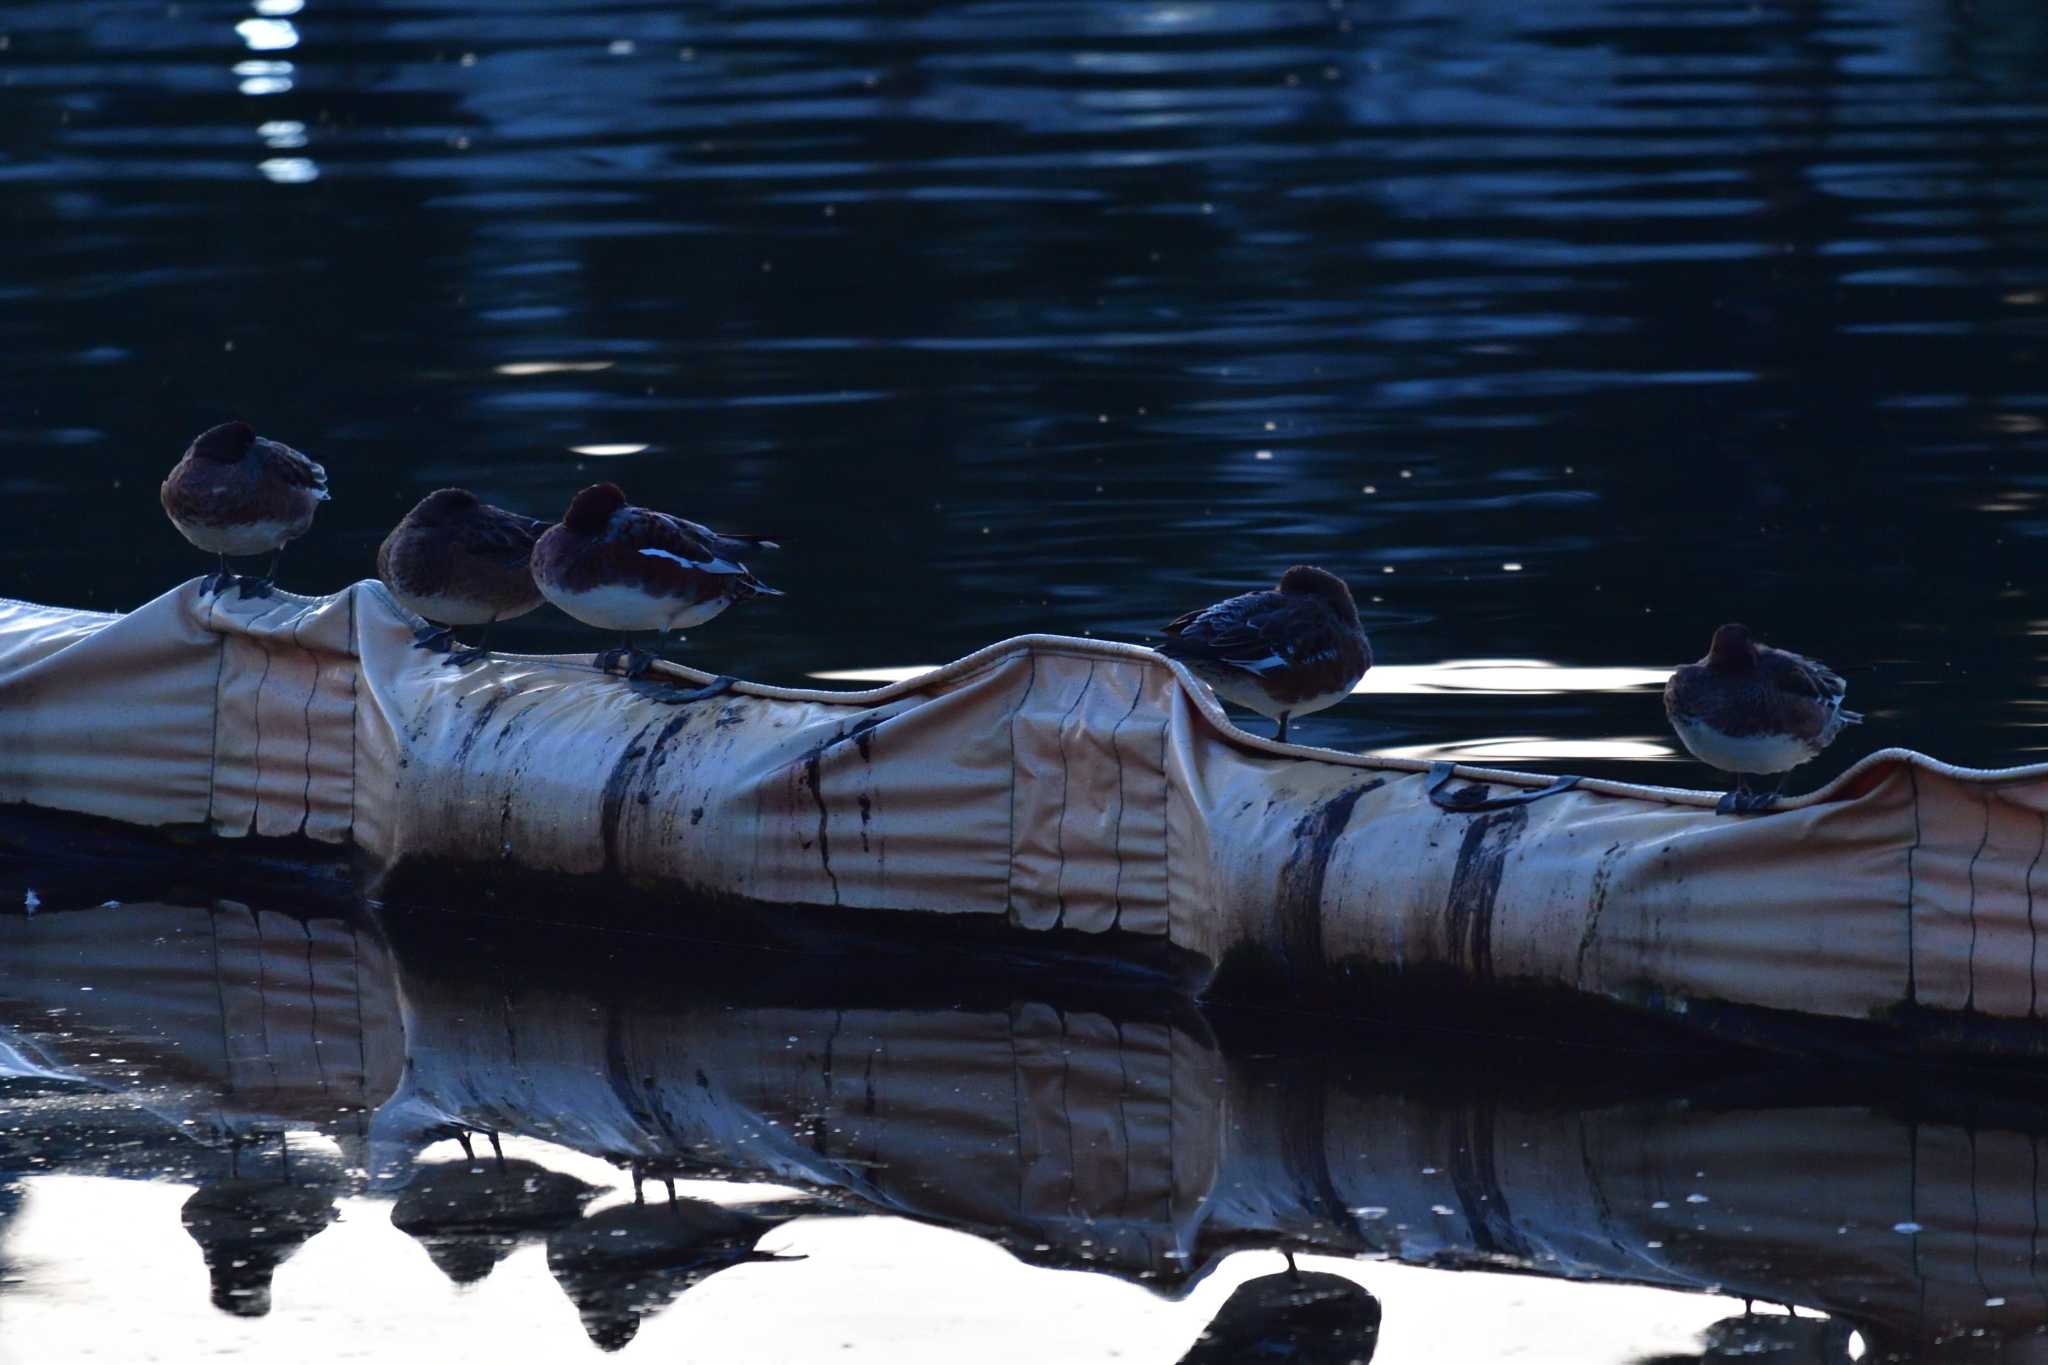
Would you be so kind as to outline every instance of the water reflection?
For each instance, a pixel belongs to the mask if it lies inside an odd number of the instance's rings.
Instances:
[[[2048,1291],[2035,1275],[2041,1116],[2012,1092],[1885,1088],[1728,1062],[1711,1067],[1615,1052],[1564,1064],[1380,1035],[1302,1045],[1284,1017],[1203,1014],[1168,996],[1105,994],[940,967],[870,983],[831,960],[658,946],[393,908],[396,954],[372,926],[338,909],[279,912],[229,904],[74,908],[68,902],[0,922],[1,1124],[31,1210],[46,1177],[96,1174],[197,1186],[177,1216],[205,1255],[216,1305],[241,1316],[268,1310],[278,1267],[324,1239],[339,1207],[389,1200],[389,1221],[457,1285],[480,1285],[522,1247],[538,1248],[593,1344],[615,1350],[705,1280],[806,1249],[796,1231],[844,1214],[887,1214],[975,1234],[1030,1264],[1095,1271],[1181,1297],[1244,1248],[1619,1281],[1798,1305],[1830,1320],[1736,1319],[1709,1342],[1780,1343],[1835,1362],[1851,1329],[1883,1360],[1995,1359],[2048,1317]],[[1364,1359],[1404,1308],[1324,1263],[1241,1285],[1186,1358]],[[671,1192],[674,1179],[765,1181],[814,1191],[809,1200],[736,1206]],[[40,1296],[35,1247],[0,1233],[18,1278],[0,1293]],[[466,1132],[487,1132],[518,1151],[421,1159]]]

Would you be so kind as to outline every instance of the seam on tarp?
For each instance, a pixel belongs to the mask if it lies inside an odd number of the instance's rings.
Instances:
[[[1970,944],[1966,960],[1966,988],[1965,1012],[1974,1012],[1975,962],[1978,940],[1978,926],[1976,916],[1977,892],[1975,869],[1985,847],[1988,843],[1991,825],[1991,798],[1987,795],[1984,800],[1984,828],[1983,833],[1966,869],[1966,880],[1968,889],[1967,916],[1970,926]]]
[[[1164,914],[1164,938],[1170,943],[1175,941],[1176,916],[1175,883],[1172,869],[1173,835],[1172,810],[1174,785],[1167,766],[1170,750],[1169,735],[1172,723],[1171,706],[1163,708],[1159,727],[1160,743],[1159,771],[1160,775],[1162,833],[1161,867]]]
[[[350,730],[351,754],[347,835],[350,842],[354,840],[358,794],[357,758],[359,728],[361,723],[359,696],[358,692],[361,673],[361,652],[356,609],[357,593],[352,590],[348,593],[348,631],[352,660],[349,672],[350,694]]]
[[[1137,708],[1144,695],[1143,678],[1137,681],[1131,706],[1112,728],[1110,736],[1110,749],[1117,766],[1118,794],[1118,809],[1112,835],[1112,850],[1115,856],[1116,871],[1112,895],[1113,912],[1110,930],[1115,931],[1121,928],[1122,903],[1121,898],[1121,883],[1124,871],[1124,861],[1121,842],[1121,829],[1127,804],[1125,785],[1125,764],[1117,740],[1120,730]]]
[[[218,750],[220,718],[223,707],[221,690],[224,678],[227,638],[224,633],[216,633],[217,670],[213,693],[214,701],[212,706],[206,819],[209,827],[214,826],[219,756]],[[213,605],[210,601],[205,625],[211,630]]]
[[[2026,919],[2030,941],[2028,974],[2029,978],[2029,1019],[2038,1018],[2038,986],[2037,965],[2039,941],[2034,914],[2034,896],[2032,880],[2044,852],[2048,852],[2048,811],[2037,814],[2041,834],[2036,853],[2026,872],[2023,883],[2026,895]]]
[[[314,745],[312,713],[313,702],[318,696],[320,681],[320,664],[316,655],[313,659],[313,680],[302,709],[302,716],[306,731],[305,768],[305,780],[302,798],[302,815],[297,832],[301,837],[306,833],[312,811],[311,787],[313,778],[313,757]],[[307,617],[303,612],[293,621],[292,642],[297,649],[305,650],[300,633]]]
[[[1922,841],[1920,801],[1916,773],[1909,767],[1908,772],[1913,804],[1914,840],[1907,852],[1906,865],[1906,900],[1907,962],[1908,971],[1907,998],[1909,1004],[1917,1004],[1917,961],[1914,904],[1916,897],[1915,872],[1915,857]]]
[[[1063,928],[1066,908],[1063,889],[1066,864],[1064,849],[1064,821],[1067,813],[1071,788],[1071,774],[1066,748],[1065,726],[1078,711],[1092,686],[1097,661],[1091,661],[1083,684],[1074,701],[1062,716],[1055,730],[1056,746],[1060,756],[1062,769],[1062,794],[1055,826],[1055,842],[1056,862],[1055,886],[1056,915],[1053,928]]]
[[[1008,843],[1004,914],[1014,922],[1014,886],[1017,857],[1017,767],[1016,721],[1035,688],[1037,664],[1035,659],[1028,659],[1029,671],[1024,691],[1010,714],[1006,728],[1010,741],[1010,752],[1008,770],[1010,793],[1010,829]]]
[[[248,637],[264,654],[264,667],[258,682],[252,708],[254,739],[254,774],[252,788],[252,808],[247,832],[254,833],[260,824],[260,814],[264,799],[262,784],[263,759],[262,740],[262,718],[264,694],[272,668],[272,653],[266,641],[254,634]]]

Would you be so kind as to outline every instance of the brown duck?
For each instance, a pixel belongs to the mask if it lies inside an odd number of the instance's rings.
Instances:
[[[529,568],[533,550],[549,523],[487,505],[466,489],[444,488],[429,494],[406,515],[381,544],[377,558],[378,576],[401,604],[428,623],[415,632],[415,644],[422,648],[450,648],[456,628],[475,625],[484,628],[476,647],[451,652],[446,663],[459,666],[487,657],[490,625],[534,610],[543,600]]]
[[[270,567],[261,579],[239,579],[240,597],[269,596],[282,546],[308,531],[319,504],[329,498],[326,473],[320,465],[288,446],[256,435],[247,423],[235,420],[203,431],[194,441],[160,487],[160,500],[171,521],[185,538],[200,549],[219,556],[219,571],[202,581],[202,592],[220,592],[238,581],[229,569],[228,558],[271,553]]]
[[[1667,717],[1684,747],[1703,763],[1734,774],[1735,787],[1718,806],[1719,813],[1747,813],[1767,809],[1775,799],[1788,771],[1820,754],[1848,725],[1862,722],[1862,715],[1842,708],[1846,687],[1844,679],[1814,659],[1756,643],[1745,626],[1731,623],[1718,627],[1705,657],[1674,672],[1663,691]],[[1776,776],[1768,791],[1753,791],[1748,783],[1752,775]]]
[[[1277,740],[1287,742],[1290,717],[1323,710],[1348,696],[1371,666],[1373,655],[1350,591],[1342,579],[1320,568],[1298,565],[1288,569],[1275,589],[1239,595],[1180,617],[1164,628],[1168,639],[1158,647],[1159,652],[1182,663],[1225,700],[1277,720]]]
[[[630,504],[618,486],[607,483],[584,488],[572,501],[561,524],[548,529],[534,549],[532,577],[546,599],[580,622],[622,634],[621,646],[599,653],[593,662],[602,670],[621,665],[627,678],[638,678],[656,658],[633,644],[633,634],[684,629],[710,621],[733,604],[763,595],[782,596],[751,573],[738,557],[753,550],[779,548],[764,537],[724,535],[685,519]],[[729,689],[733,679],[721,677],[703,689],[666,698],[675,701],[699,699]]]

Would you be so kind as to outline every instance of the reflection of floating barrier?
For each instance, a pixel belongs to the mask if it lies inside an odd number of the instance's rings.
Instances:
[[[227,1158],[165,1135],[190,1129],[161,1096],[230,1094],[270,1054],[262,1123],[370,1133],[372,1156],[327,1165],[294,1157],[294,1180],[333,1193],[396,1197],[392,1221],[416,1236],[470,1239],[442,1268],[484,1274],[503,1241],[549,1240],[549,1263],[595,1335],[627,1333],[632,1302],[666,1301],[693,1276],[752,1254],[751,1232],[701,1207],[677,1221],[652,1181],[646,1209],[586,1210],[587,1186],[484,1157],[454,1166],[410,1161],[453,1123],[644,1168],[797,1185],[826,1198],[788,1208],[894,1214],[987,1237],[1034,1264],[1109,1273],[1179,1295],[1236,1250],[1259,1248],[1624,1281],[1788,1303],[1836,1314],[1865,1333],[1870,1359],[2020,1359],[2048,1310],[2035,1199],[2048,1151],[2039,1109],[2011,1091],[1900,1090],[1875,1104],[1839,1072],[1614,1066],[1609,1053],[1546,1069],[1534,1050],[1426,1049],[1384,1033],[1237,1036],[1167,994],[1064,987],[1046,975],[888,982],[789,954],[666,953],[557,931],[478,943],[475,919],[392,915],[393,950],[357,920],[161,905],[145,909],[193,943],[221,943],[226,993],[186,947],[155,976],[136,967],[141,934],[91,907],[2,922],[0,976],[0,1043],[106,1090],[88,1109],[98,1138],[130,1099],[164,1115],[157,1137],[126,1141],[142,1177],[219,1186]],[[52,1105],[4,1118],[37,1135],[44,1174],[99,1169],[104,1143],[50,1143]],[[224,1190],[223,1232],[235,1232],[234,1209],[272,1199],[246,1180]],[[1947,1350],[1979,1332],[2014,1335],[2005,1355]],[[1244,1324],[1226,1311],[1215,1328],[1226,1341]],[[113,979],[121,989],[78,992],[77,983]],[[1354,1343],[1373,1314],[1354,1302]]]
[[[917,679],[852,694],[743,685],[722,699],[674,707],[572,660],[508,659],[456,672],[411,647],[411,623],[373,583],[325,598],[205,599],[189,584],[122,618],[16,604],[0,606],[0,799],[145,824],[353,845],[392,889],[417,869],[504,870],[503,883],[630,884],[641,924],[768,923],[763,905],[807,907],[809,928],[906,931],[919,942],[966,930],[1003,944],[1172,962],[1180,969],[1383,999],[1387,987],[1460,988],[1461,1010],[1499,986],[1627,1006],[1745,1034],[1831,1036],[2007,1053],[2041,1050],[2042,972],[2032,900],[2048,836],[2048,767],[1976,773],[1895,749],[1871,756],[1821,791],[1763,819],[1712,816],[1713,795],[1590,780],[1533,805],[1459,807],[1467,792],[1543,788],[1548,778],[1278,745],[1240,732],[1178,668],[1141,647],[1037,635],[1003,642]]]

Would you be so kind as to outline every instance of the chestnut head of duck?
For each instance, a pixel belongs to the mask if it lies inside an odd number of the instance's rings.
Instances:
[[[1359,619],[1354,599],[1346,583],[1338,576],[1318,567],[1297,564],[1289,568],[1279,581],[1278,590],[1283,593],[1304,595],[1318,599],[1335,611],[1341,620],[1354,623]]]
[[[433,492],[416,505],[409,517],[416,525],[435,527],[456,524],[473,513],[482,505],[477,497],[467,489],[443,488]]]
[[[1758,648],[1746,626],[1739,623],[1728,623],[1717,628],[1712,639],[1706,662],[1715,670],[1741,670],[1754,667],[1758,660]]]
[[[628,505],[625,495],[617,485],[608,482],[586,487],[575,496],[563,518],[563,524],[573,533],[584,536],[595,536],[603,533],[616,513]]]
[[[192,443],[189,453],[194,459],[219,464],[233,464],[242,460],[257,440],[256,434],[248,423],[237,420],[217,425],[201,433]]]

